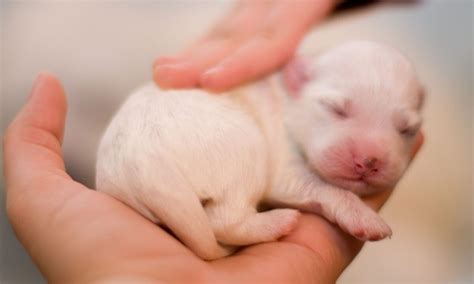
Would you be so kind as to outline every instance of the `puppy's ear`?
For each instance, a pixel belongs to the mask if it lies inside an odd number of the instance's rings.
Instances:
[[[303,86],[306,82],[310,80],[310,59],[306,57],[300,56],[296,56],[291,59],[283,69],[282,72],[283,85],[290,96],[295,98],[299,96]]]

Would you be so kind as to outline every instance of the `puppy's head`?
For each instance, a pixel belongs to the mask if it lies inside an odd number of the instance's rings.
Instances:
[[[331,50],[316,58],[298,58],[289,63],[283,72],[284,84],[290,95],[288,125],[290,132],[302,150],[310,167],[328,182],[359,194],[367,194],[393,187],[399,179],[409,164],[415,138],[420,128],[421,122],[420,110],[423,102],[423,91],[411,63],[398,52],[390,47],[374,43],[358,41],[346,44]]]

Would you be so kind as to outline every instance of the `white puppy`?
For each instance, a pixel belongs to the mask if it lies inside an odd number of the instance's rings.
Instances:
[[[379,216],[357,197],[394,187],[408,165],[415,135],[420,127],[421,119],[419,112],[423,97],[419,82],[412,66],[401,54],[389,47],[374,43],[361,41],[345,44],[315,58],[297,58],[287,65],[282,73],[221,95],[212,95],[202,90],[161,90],[151,84],[132,94],[113,119],[102,140],[98,153],[96,186],[98,190],[105,192],[124,202],[152,221],[166,225],[187,246],[202,259],[214,259],[231,254],[232,247],[276,240],[293,230],[300,215],[299,210],[320,214],[360,240],[379,240],[391,235],[391,230]],[[273,210],[258,212],[257,207],[263,203],[273,205]]]

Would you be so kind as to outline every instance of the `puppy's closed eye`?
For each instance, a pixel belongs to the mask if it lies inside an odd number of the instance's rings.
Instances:
[[[400,130],[399,129],[400,134],[406,137],[410,138],[415,136],[419,130],[420,126],[420,123],[418,123],[418,124],[410,126],[407,126],[407,127]]]
[[[417,113],[405,110],[400,110],[395,113],[395,115],[394,120],[396,128],[398,129],[399,133],[405,137],[410,138],[415,136],[419,130],[422,122],[420,117]]]
[[[318,100],[321,105],[322,105],[330,112],[336,117],[340,119],[345,119],[349,117],[350,112],[350,107],[351,103],[350,100],[343,98],[333,98],[323,97]]]

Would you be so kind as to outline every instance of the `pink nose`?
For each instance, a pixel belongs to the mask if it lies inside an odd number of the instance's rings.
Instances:
[[[364,175],[371,175],[376,174],[379,170],[380,166],[380,162],[378,158],[376,157],[370,156],[372,157],[366,157],[359,159],[354,159],[354,163],[355,167],[354,168],[357,174]]]

